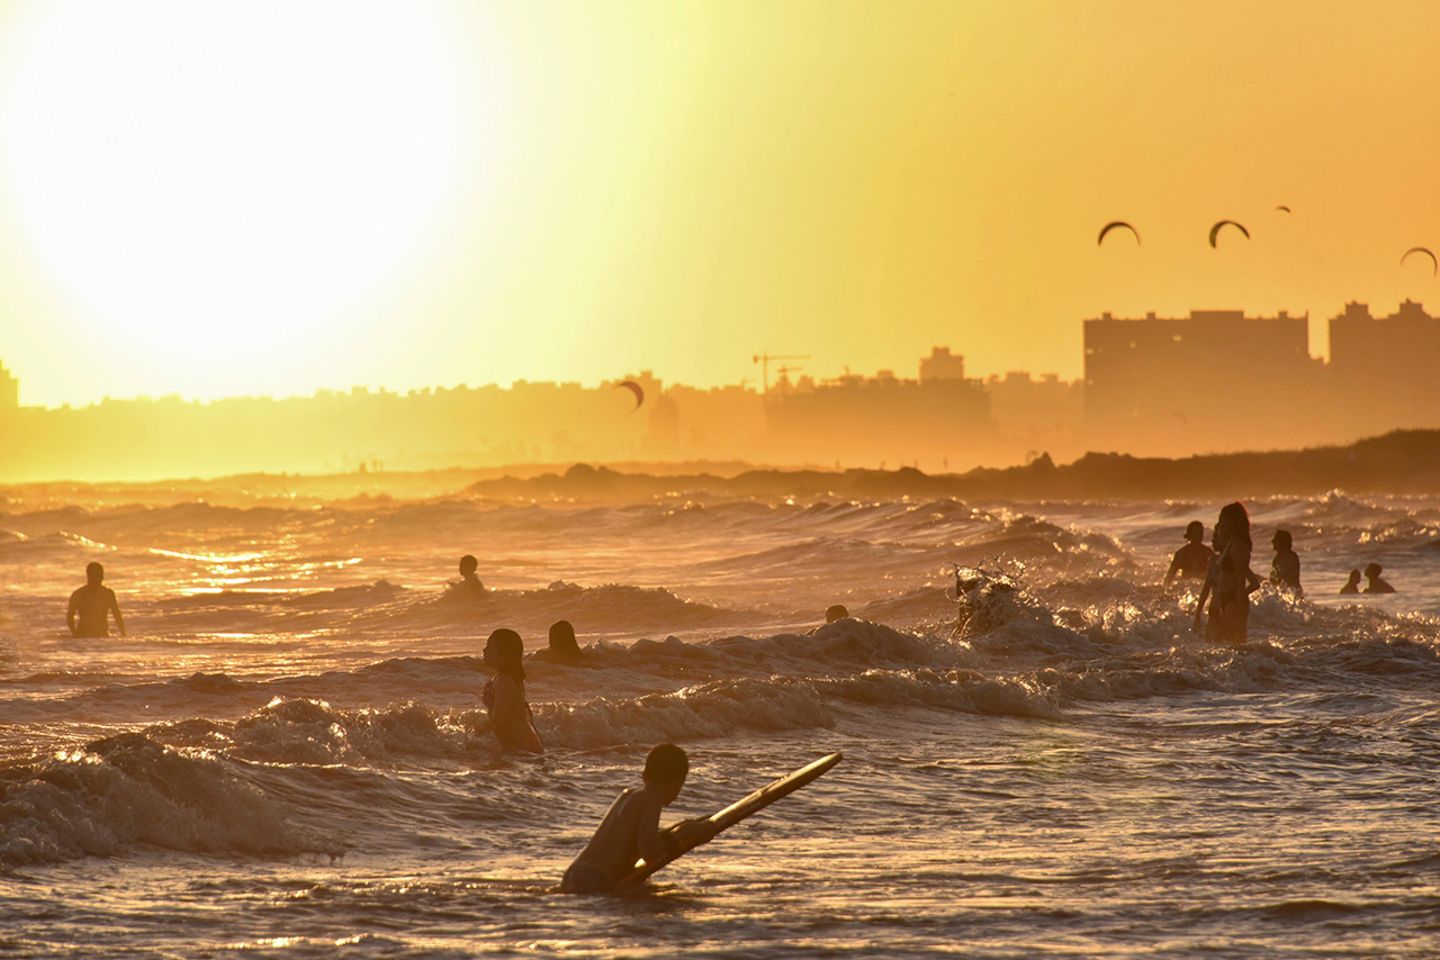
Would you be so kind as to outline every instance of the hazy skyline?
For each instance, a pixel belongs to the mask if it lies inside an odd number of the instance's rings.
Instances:
[[[1403,298],[1440,302],[1440,284],[1418,258],[1402,270],[1399,255],[1414,244],[1440,246],[1440,194],[1432,186],[1440,130],[1428,123],[1429,40],[1440,26],[1440,9],[1421,4],[1089,5],[1080,13],[1045,4],[527,5],[458,4],[274,7],[149,3],[120,7],[0,2],[0,359],[21,377],[26,404],[86,403],[105,395],[292,395],[356,383],[403,390],[438,383],[603,379],[646,367],[700,386],[759,376],[749,359],[757,351],[811,354],[805,372],[828,377],[845,366],[907,370],[932,343],[949,343],[979,377],[1019,368],[1080,376],[1080,318],[1221,308],[1331,316],[1354,298],[1387,312]],[[1143,247],[1117,235],[1097,250],[1095,231],[1115,217],[1137,224]],[[1222,217],[1245,222],[1254,239],[1226,235],[1212,251],[1205,234]]]

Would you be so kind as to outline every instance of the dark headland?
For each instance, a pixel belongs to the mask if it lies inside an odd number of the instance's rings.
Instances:
[[[1440,494],[1440,431],[1400,431],[1348,445],[1287,451],[1202,455],[1177,459],[1136,457],[1117,453],[1088,453],[1072,463],[1057,465],[1045,454],[1026,465],[1001,469],[979,468],[962,474],[928,475],[916,469],[874,470],[749,469],[729,477],[703,473],[659,475],[578,464],[561,473],[546,473],[526,478],[506,476],[478,481],[465,490],[470,495],[499,499],[525,498],[597,500],[645,499],[670,493],[730,497],[821,496],[911,496],[980,499],[1145,499],[1183,497],[1247,497],[1273,495],[1315,495],[1339,488],[1352,493]]]

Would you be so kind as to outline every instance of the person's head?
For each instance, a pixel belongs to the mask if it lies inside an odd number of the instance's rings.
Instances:
[[[643,776],[644,781],[647,786],[660,792],[664,804],[669,804],[677,797],[688,775],[689,763],[687,754],[683,749],[673,744],[667,743],[654,747],[647,756]]]
[[[1243,505],[1237,501],[1226,505],[1220,512],[1216,526],[1222,530],[1226,542],[1242,542],[1247,544],[1251,542],[1249,517]]]
[[[1272,539],[1272,545],[1277,552],[1291,550],[1293,542],[1291,533],[1287,530],[1279,529],[1275,533]]]
[[[838,603],[827,608],[825,615],[826,623],[832,623],[850,616],[847,607]]]
[[[104,567],[98,562],[92,562],[87,565],[86,570],[87,582],[91,585],[98,585],[102,583],[104,578]]]
[[[1348,585],[1358,585],[1362,576],[1360,569],[1352,569],[1349,574],[1348,581]]]
[[[462,577],[468,577],[475,574],[478,569],[478,561],[475,556],[467,554],[460,559],[459,566],[459,571]]]
[[[1202,542],[1204,538],[1204,525],[1199,521],[1191,521],[1186,528],[1184,536],[1187,541],[1198,544]]]
[[[1372,562],[1367,565],[1364,569],[1364,573],[1365,577],[1372,580],[1379,577],[1384,570],[1380,564]]]
[[[520,679],[524,680],[523,658],[524,654],[523,641],[517,632],[507,628],[501,628],[492,632],[487,641],[482,658],[484,662],[492,666],[500,673],[509,673]]]
[[[566,620],[558,620],[550,626],[548,636],[548,646],[551,651],[563,654],[571,655],[580,653],[574,629],[571,623]]]

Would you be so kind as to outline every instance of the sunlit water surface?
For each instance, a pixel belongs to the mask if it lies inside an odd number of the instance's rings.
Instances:
[[[0,520],[0,956],[204,956],[251,950],[270,956],[689,955],[780,957],[863,955],[1435,956],[1440,950],[1440,660],[1440,502],[1330,497],[1251,503],[1261,573],[1276,524],[1294,531],[1312,600],[1259,595],[1244,650],[1209,646],[1188,627],[1194,588],[1166,595],[1157,582],[1187,520],[1212,520],[1219,504],[689,501],[682,497],[625,506],[513,505],[459,500],[237,509],[192,503],[144,507],[11,503]],[[826,777],[667,868],[643,895],[567,898],[551,889],[617,792],[636,780],[646,749],[667,739],[691,751],[693,774],[672,815],[706,815],[771,778],[833,749],[847,759]],[[515,626],[534,650],[556,618],[570,618],[590,650],[581,666],[532,662],[527,687],[550,754],[536,761],[497,755],[478,696],[489,674],[477,654],[491,628]],[[78,642],[63,632],[63,604],[91,558],[106,563],[133,635]],[[492,593],[479,604],[447,599],[441,588],[461,552],[475,552]],[[1336,597],[1345,572],[1374,558],[1401,592],[1393,597]],[[970,598],[961,630],[949,562],[987,566],[994,576]],[[812,633],[824,607],[838,601],[858,616]]]

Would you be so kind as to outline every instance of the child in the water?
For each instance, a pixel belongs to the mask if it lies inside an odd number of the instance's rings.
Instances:
[[[627,788],[614,802],[589,842],[566,871],[560,887],[561,892],[584,894],[613,892],[618,884],[640,859],[652,861],[678,849],[710,841],[716,833],[716,826],[707,819],[681,821],[664,830],[659,827],[660,811],[677,797],[688,775],[688,756],[682,748],[672,744],[662,744],[652,749],[647,757],[643,775],[644,786]]]

